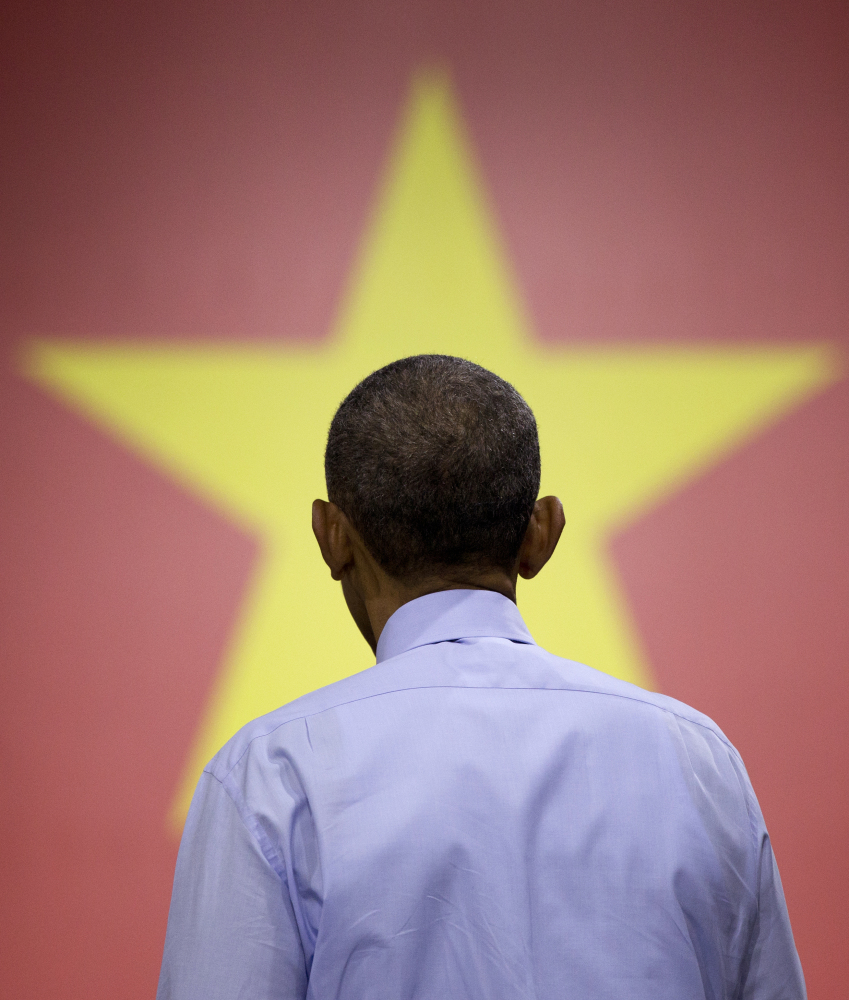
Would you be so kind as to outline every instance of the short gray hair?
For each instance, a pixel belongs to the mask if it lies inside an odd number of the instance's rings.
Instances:
[[[396,579],[423,576],[467,564],[512,569],[538,494],[540,479],[540,456],[536,422],[531,409],[513,386],[483,367],[463,359],[441,355],[419,355],[395,361],[365,378],[341,403],[331,423],[325,456],[325,473],[329,499],[346,514],[381,567]]]

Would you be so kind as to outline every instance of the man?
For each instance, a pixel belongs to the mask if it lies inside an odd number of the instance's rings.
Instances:
[[[517,577],[533,578],[552,555],[565,521],[558,499],[538,498],[540,463],[535,417],[513,387],[474,363],[428,354],[395,362],[368,377],[345,398],[330,427],[325,462],[329,502],[315,500],[312,526],[322,554],[377,662],[374,667],[293,702],[245,727],[212,760],[199,782],[179,851],[158,1000],[325,998],[352,1000],[557,998],[683,1000],[690,998],[798,999],[806,995],[777,871],[757,801],[738,753],[710,720],[684,705],[545,652],[534,643],[515,605]]]

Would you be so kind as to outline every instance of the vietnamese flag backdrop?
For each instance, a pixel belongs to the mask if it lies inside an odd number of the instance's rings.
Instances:
[[[0,655],[2,659],[2,994],[21,998],[146,997],[155,989],[177,841],[165,819],[262,554],[258,538],[26,375],[25,353],[35,338],[60,342],[310,346],[334,330],[415,76],[422,66],[445,66],[533,335],[545,345],[594,348],[831,346],[840,366],[849,330],[849,14],[845,5],[612,3],[202,4],[6,4],[2,45],[2,389],[0,393]],[[606,543],[654,681],[661,689],[711,714],[743,753],[771,830],[811,997],[841,996],[849,974],[849,871],[844,847],[849,831],[849,614],[849,390],[839,374],[614,534]]]

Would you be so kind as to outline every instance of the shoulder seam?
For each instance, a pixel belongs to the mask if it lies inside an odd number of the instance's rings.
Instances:
[[[281,862],[278,854],[240,796],[235,794],[228,781],[230,771],[223,780],[211,771],[205,768],[203,773],[207,774],[219,784],[230,799],[236,809],[241,821],[249,835],[253,838],[269,865],[284,885],[288,887],[288,879],[285,868]]]
[[[562,693],[599,695],[627,700],[654,710],[665,712],[675,717],[691,723],[711,733],[724,744],[740,759],[739,752],[716,725],[710,726],[696,719],[691,719],[667,706],[656,705],[643,699],[615,692],[578,688],[548,688],[519,686],[479,687],[467,685],[431,684],[422,684],[394,688],[336,702],[315,710],[291,717],[254,736],[248,741],[240,755],[227,770],[222,779],[209,770],[209,765],[204,769],[223,784],[241,762],[255,741],[267,737],[290,723],[301,721],[333,709],[387,695],[417,690],[467,690],[542,691]]]

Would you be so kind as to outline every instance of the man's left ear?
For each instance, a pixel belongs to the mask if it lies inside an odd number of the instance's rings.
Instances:
[[[335,504],[317,498],[312,504],[312,528],[323,558],[330,570],[333,580],[341,580],[346,570],[353,562],[353,554],[348,527],[348,521],[344,514]]]
[[[547,496],[537,500],[519,552],[518,563],[518,573],[523,578],[530,579],[537,575],[551,557],[558,543],[565,524],[565,517],[560,500],[554,496]]]

